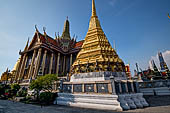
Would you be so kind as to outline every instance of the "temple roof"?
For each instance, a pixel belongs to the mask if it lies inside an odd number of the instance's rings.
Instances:
[[[31,50],[32,50],[32,47],[33,49],[35,45],[40,44],[38,45],[43,45],[49,47],[49,45],[51,49],[51,47],[56,48],[61,52],[66,53],[68,53],[75,50],[78,51],[76,50],[80,50],[83,43],[83,41],[79,41],[78,43],[75,39],[70,40],[72,39],[60,38],[54,39],[45,33],[43,34],[38,31],[36,31],[30,44],[28,46],[29,41],[30,40],[28,40],[25,48],[23,52],[25,52]],[[64,44],[62,43],[67,42],[69,44],[68,49],[67,51],[64,51],[62,47]]]
[[[63,31],[62,36],[59,36],[59,33],[57,37],[55,32],[55,39],[51,37],[47,34],[45,30],[47,29],[44,26],[43,28],[44,34],[40,33],[36,25],[35,24],[35,28],[36,30],[32,40],[31,41],[29,45],[29,38],[23,52],[20,52],[20,54],[30,51],[31,51],[35,48],[37,48],[37,46],[48,47],[46,48],[52,49],[52,48],[63,53],[64,54],[77,52],[81,49],[81,45],[82,46],[84,41],[77,42],[74,36],[73,37],[71,40],[70,33],[69,23],[68,16],[64,24],[64,28]]]

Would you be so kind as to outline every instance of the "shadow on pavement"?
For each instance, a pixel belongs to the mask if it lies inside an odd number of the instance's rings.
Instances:
[[[170,96],[144,96],[144,97],[151,107],[164,106],[170,105]]]

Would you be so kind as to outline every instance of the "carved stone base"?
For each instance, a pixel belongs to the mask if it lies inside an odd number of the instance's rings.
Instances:
[[[118,99],[122,108],[125,110],[134,109],[139,108],[148,107],[149,105],[143,97],[143,94],[141,93],[136,93],[132,94],[123,94],[119,95],[119,98]]]
[[[110,80],[110,77],[113,76],[114,78],[114,80],[127,80],[125,72],[115,72],[104,71],[100,72],[93,72],[85,73],[73,74],[71,77],[70,83],[71,82],[88,82],[97,81],[101,81]]]

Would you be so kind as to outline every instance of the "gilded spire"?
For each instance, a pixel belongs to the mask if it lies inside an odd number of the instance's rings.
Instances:
[[[95,1],[93,0],[92,1],[92,17],[97,17],[95,5]]]
[[[93,29],[97,29],[96,28],[103,30],[101,28],[100,21],[99,21],[96,13],[95,2],[96,1],[92,0],[92,15],[90,20],[89,29],[89,30]]]
[[[64,24],[64,30],[63,28],[62,38],[65,39],[70,39],[70,30],[69,26],[68,15],[67,18]]]
[[[72,66],[73,66],[73,73],[77,73],[82,69],[84,72],[86,68],[85,66],[90,65],[91,71],[92,72],[96,71],[94,66],[93,65],[96,61],[97,60],[97,63],[100,64],[100,69],[104,71],[105,70],[109,69],[109,71],[111,66],[112,70],[113,71],[118,71],[122,72],[124,69],[124,65],[123,61],[119,58],[116,52],[111,46],[108,40],[101,27],[100,22],[96,14],[95,2],[96,1],[92,0],[92,15],[89,24],[89,28],[85,38],[85,40],[82,46],[80,51],[77,56],[75,61]],[[80,65],[78,64],[84,64],[79,68]],[[115,64],[118,64],[119,66],[118,68]],[[109,63],[110,66],[108,67],[107,67]]]

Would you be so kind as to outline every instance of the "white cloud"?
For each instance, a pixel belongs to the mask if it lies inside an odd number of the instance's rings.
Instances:
[[[170,50],[168,50],[162,53],[162,54],[165,61],[168,67],[170,67]],[[156,56],[152,56],[150,61],[149,62],[149,65],[151,68],[152,69],[151,63],[150,62],[152,60],[154,60],[156,65],[159,70],[160,68],[160,64],[159,59],[157,54]]]
[[[114,7],[117,1],[118,0],[109,0],[109,4],[113,7]]]

